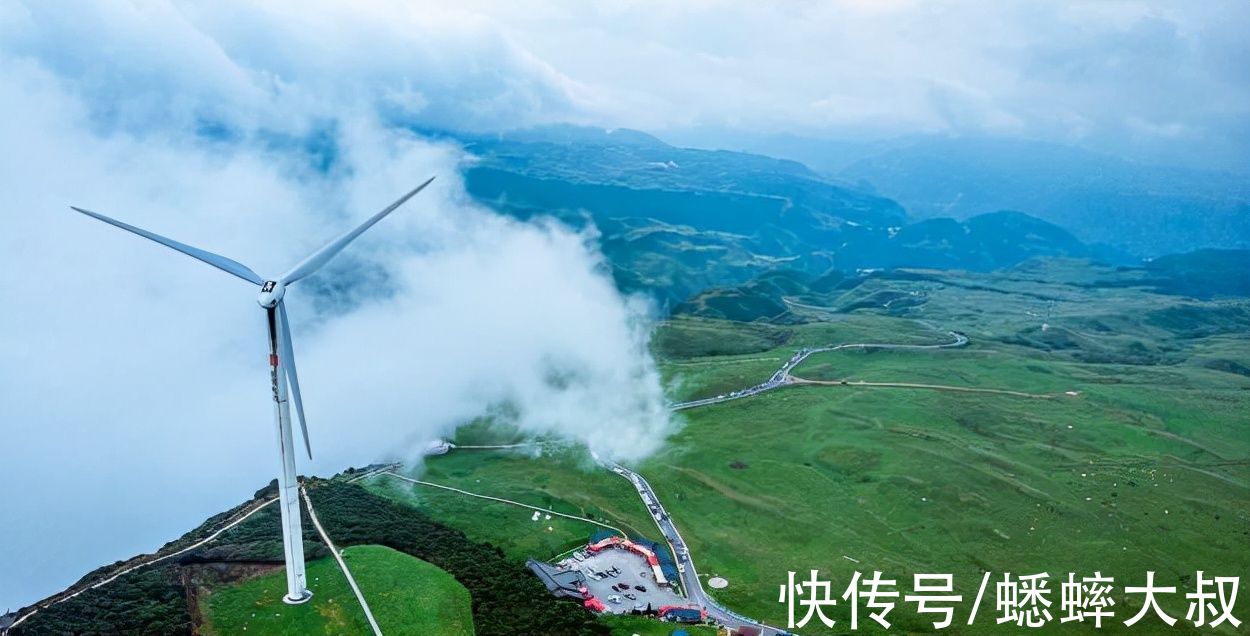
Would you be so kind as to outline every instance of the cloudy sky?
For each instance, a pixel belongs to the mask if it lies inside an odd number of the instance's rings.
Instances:
[[[263,486],[276,470],[264,365],[261,313],[247,284],[69,211],[68,204],[85,206],[240,259],[262,273],[278,271],[433,173],[436,185],[361,240],[326,273],[289,295],[316,459],[301,470],[326,473],[384,458],[407,457],[426,440],[504,400],[517,405],[522,428],[564,435],[625,458],[646,454],[671,427],[644,343],[651,310],[643,300],[616,295],[589,238],[554,226],[506,221],[466,201],[458,175],[468,158],[455,146],[424,140],[397,125],[496,130],[559,122],[631,127],[675,136],[705,129],[863,138],[923,133],[1018,136],[1082,144],[1132,156],[1233,163],[1247,148],[1247,3],[1031,3],[793,2],[772,10],[751,2],[503,3],[329,2],[0,2],[0,220],[0,435],[0,607],[18,607],[57,590],[95,566],[152,549]]]
[[[688,129],[792,133],[816,137],[873,137],[921,133],[1014,136],[1080,144],[1118,154],[1177,163],[1244,164],[1250,149],[1250,4],[1237,0],[1180,3],[1106,0],[1094,2],[918,2],[910,0],[852,0],[772,4],[722,0],[516,3],[467,0],[454,3],[393,2],[309,3],[104,3],[95,8],[40,2],[37,11],[8,6],[3,34],[10,53],[42,59],[99,96],[121,100],[128,107],[110,116],[132,116],[145,126],[167,99],[198,107],[202,118],[229,107],[246,108],[257,125],[285,116],[293,106],[321,102],[330,86],[391,116],[434,126],[493,129],[568,121],[608,127],[632,127],[698,142]],[[228,103],[203,103],[203,97],[229,92]]]

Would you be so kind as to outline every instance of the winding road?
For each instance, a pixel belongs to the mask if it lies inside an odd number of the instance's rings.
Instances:
[[[766,381],[751,387],[712,397],[671,404],[669,408],[676,411],[705,406],[748,397],[795,382],[790,372],[810,356],[819,353],[848,349],[936,349],[960,347],[967,344],[968,338],[962,334],[952,331],[947,333],[955,339],[948,343],[920,345],[912,344],[856,343],[801,349]]]
[[[679,563],[683,586],[690,601],[704,608],[711,619],[729,628],[754,627],[765,636],[776,636],[790,633],[738,614],[720,604],[705,590],[687,546],[671,517],[650,485],[641,475],[614,462],[600,462],[608,469],[630,481],[648,509],[654,506],[653,518]],[[950,331],[953,341],[946,343],[918,345],[914,344],[853,343],[801,349],[782,365],[767,381],[749,388],[714,397],[669,405],[671,410],[685,410],[740,399],[791,384],[810,383],[793,377],[791,371],[813,354],[846,349],[936,349],[962,347],[968,343],[968,338],[961,333]]]
[[[603,464],[614,472],[630,481],[646,504],[649,498],[657,511],[652,516],[678,562],[682,585],[687,597],[688,601],[703,608],[711,619],[730,629],[737,629],[743,627],[755,627],[765,636],[776,636],[789,633],[781,629],[776,628],[738,614],[720,604],[708,595],[703,586],[685,543],[672,519],[647,481],[641,475],[613,462]]]

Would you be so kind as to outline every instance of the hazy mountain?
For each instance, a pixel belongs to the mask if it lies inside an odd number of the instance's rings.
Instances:
[[[896,201],[842,186],[798,163],[747,153],[679,148],[637,131],[557,126],[498,135],[457,137],[480,161],[465,175],[468,192],[483,203],[522,218],[545,213],[577,226],[593,222],[601,235],[602,248],[622,289],[650,291],[667,303],[679,302],[708,287],[740,284],[764,272],[782,267],[817,275],[833,270],[888,267],[925,267],[985,270],[1012,265],[1030,257],[1045,255],[1116,257],[1109,251],[1092,249],[1059,227],[1018,212],[995,212],[966,220],[927,219],[914,223]]]
[[[795,159],[836,180],[898,200],[914,218],[947,217],[961,219],[993,210],[1015,209],[1060,225],[1087,243],[1105,243],[1144,257],[1204,248],[1241,248],[1250,246],[1250,175],[1138,163],[1069,146],[1021,140],[977,138],[913,137],[879,141],[820,141],[778,136],[749,139],[743,147]]]
[[[1103,317],[1082,326],[1099,333],[1115,333],[1121,326],[1109,326],[1117,320],[1135,321],[1187,337],[1243,332],[1250,321],[1243,299],[1250,296],[1250,250],[1203,250],[1159,258],[1140,267],[1110,266],[1085,259],[1045,253],[989,273],[956,271],[952,269],[913,266],[849,273],[833,272],[819,276],[792,270],[768,271],[740,285],[710,288],[675,306],[675,313],[740,321],[762,321],[784,324],[804,321],[813,309],[821,313],[848,313],[862,310],[920,317],[932,285],[955,286],[972,292],[1014,295],[1017,301],[1044,303],[1071,300],[1047,286],[1057,286],[1085,290],[1103,290],[1108,294],[1147,293],[1183,298],[1150,305],[1146,313],[1132,311],[1117,319]],[[993,214],[974,225],[994,222],[1031,227],[1037,220],[1010,213]]]
[[[1147,264],[1145,268],[1157,290],[1203,298],[1222,296],[1250,296],[1250,250],[1200,250],[1194,252],[1161,257]]]

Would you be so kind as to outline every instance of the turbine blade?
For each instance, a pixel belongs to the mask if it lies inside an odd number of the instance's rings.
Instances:
[[[281,327],[279,336],[282,355],[285,360],[283,367],[288,377],[292,396],[296,409],[307,454],[310,460],[312,460],[311,448],[295,363],[292,342],[287,314],[284,301],[278,301],[279,320]]]
[[[261,285],[264,281],[260,276],[246,266],[231,259],[197,248],[182,243],[88,210],[72,206],[70,208],[83,214],[151,240],[183,253],[254,284]]]
[[[299,280],[315,272],[353,240],[376,223],[421,191],[433,181],[433,176],[425,182],[418,186],[378,213],[371,217],[356,228],[346,233],[327,244],[296,265],[279,279],[285,284],[289,284]]]

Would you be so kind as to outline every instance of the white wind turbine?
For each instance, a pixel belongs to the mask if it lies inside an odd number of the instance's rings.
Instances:
[[[268,281],[237,261],[178,242],[91,211],[71,206],[74,210],[171,248],[259,286],[260,292],[257,301],[266,313],[269,349],[270,376],[282,469],[278,476],[280,504],[288,591],[283,601],[290,604],[304,603],[313,595],[307,588],[302,537],[301,518],[288,396],[288,382],[299,418],[306,450],[311,460],[311,450],[294,360],[289,324],[283,298],[287,286],[314,273],[358,236],[419,192],[433,181],[432,177],[355,228],[323,246],[276,279]]]

